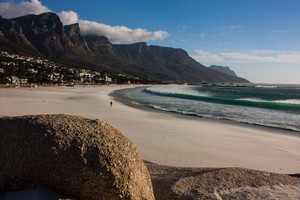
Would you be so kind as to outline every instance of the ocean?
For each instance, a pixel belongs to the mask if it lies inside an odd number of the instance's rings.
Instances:
[[[179,113],[185,115],[191,115],[204,118],[228,120],[243,123],[285,129],[300,132],[300,85],[287,86],[283,85],[278,86],[274,85],[256,85],[239,87],[235,86],[214,86],[192,85],[153,85],[155,86],[133,88],[114,91],[113,95],[121,100],[133,105],[144,106],[168,112]]]

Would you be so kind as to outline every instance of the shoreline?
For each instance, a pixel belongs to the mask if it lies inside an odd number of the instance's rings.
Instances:
[[[9,116],[43,114],[57,114],[62,113],[67,114],[78,115],[89,118],[103,120],[111,124],[118,129],[136,145],[143,159],[162,165],[181,167],[238,167],[285,174],[294,174],[299,173],[300,159],[299,161],[300,154],[299,150],[300,138],[291,134],[287,135],[284,130],[260,127],[250,125],[219,120],[201,118],[193,116],[184,116],[179,114],[160,111],[148,108],[142,109],[129,106],[114,99],[112,108],[108,103],[113,99],[109,94],[114,90],[138,86],[134,85],[110,85],[108,86],[94,86],[68,88],[66,87],[52,88],[18,88],[0,89],[0,116]]]
[[[134,108],[140,109],[148,112],[152,112],[163,113],[176,116],[179,118],[195,120],[199,120],[200,119],[204,121],[211,122],[219,123],[223,124],[227,124],[235,126],[239,126],[247,128],[251,128],[260,130],[271,131],[275,134],[279,134],[296,137],[300,137],[300,131],[299,131],[292,129],[280,127],[274,127],[266,125],[260,124],[251,123],[235,121],[230,119],[208,118],[202,116],[190,114],[185,114],[177,112],[164,110],[156,109],[150,106],[146,106],[135,104],[132,103],[127,100],[123,100],[118,94],[114,94],[115,90],[107,94],[110,96],[115,100],[127,106]],[[145,87],[143,86],[137,86],[140,87]]]

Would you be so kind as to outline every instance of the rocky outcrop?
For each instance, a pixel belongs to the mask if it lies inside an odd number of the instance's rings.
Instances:
[[[115,55],[114,49],[112,44],[111,43],[108,39],[107,37],[103,36],[97,36],[89,35],[83,37],[91,51],[99,56],[111,56]]]
[[[77,51],[78,53],[83,52],[90,52],[90,50],[86,42],[83,38],[80,33],[80,28],[78,23],[70,25],[68,25],[64,26],[64,30],[66,35],[69,39],[70,40],[67,51],[71,51],[75,50],[75,54]]]
[[[3,18],[0,15],[0,49],[2,50],[9,51],[17,49],[23,53],[25,54],[29,52],[29,53],[37,55],[39,55],[39,53],[37,49],[35,49],[35,48],[23,33],[22,29],[18,23],[12,20],[7,19]]]
[[[37,116],[5,117],[0,119],[0,193],[24,189],[42,187],[52,189],[61,194],[69,198],[94,200],[99,199],[154,199],[150,177],[149,173],[136,148],[123,134],[105,122],[97,120],[92,120],[80,117],[65,115],[39,115]]]
[[[204,200],[221,200],[242,199],[246,200],[259,199],[272,199],[276,196],[274,199],[300,199],[300,179],[287,175],[240,168],[193,168],[175,167],[163,166],[145,161],[150,172],[151,176],[156,200],[193,200],[191,199]]]
[[[61,57],[64,53],[66,48],[70,42],[69,38],[66,35],[64,30],[63,25],[58,16],[53,13],[49,12],[39,15],[28,15],[16,18],[15,17],[12,21],[16,22],[22,28],[22,32],[35,48],[44,55],[48,57]]]

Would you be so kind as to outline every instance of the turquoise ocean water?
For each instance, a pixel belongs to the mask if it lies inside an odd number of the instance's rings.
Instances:
[[[244,123],[286,129],[300,132],[300,86],[265,86],[259,85],[248,87],[228,87],[206,86],[176,85],[155,85],[157,86],[141,87],[115,91],[113,95],[131,104],[149,107],[160,110],[207,118],[229,120]]]

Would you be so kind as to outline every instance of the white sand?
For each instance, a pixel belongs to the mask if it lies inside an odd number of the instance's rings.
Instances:
[[[136,144],[141,154],[143,159],[164,165],[196,167],[241,167],[279,173],[300,173],[300,137],[288,135],[287,131],[253,127],[235,124],[221,122],[216,120],[209,120],[193,117],[187,117],[179,115],[153,111],[147,111],[127,106],[119,102],[113,101],[113,106],[110,107],[109,102],[114,99],[107,95],[115,89],[120,89],[130,86],[112,86],[93,86],[83,87],[79,86],[72,88],[63,87],[51,88],[22,88],[0,89],[0,116],[14,116],[23,115],[60,113],[78,115],[94,119],[97,118],[106,121],[121,131]]]

